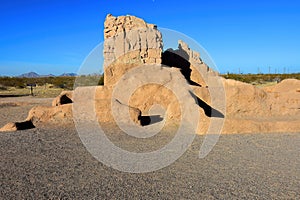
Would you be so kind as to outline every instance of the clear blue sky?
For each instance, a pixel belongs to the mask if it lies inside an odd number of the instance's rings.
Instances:
[[[181,0],[58,0],[1,0],[0,9],[0,75],[16,75],[30,71],[34,71],[40,74],[60,74],[64,72],[77,72],[84,59],[95,46],[103,41],[103,24],[105,17],[109,12],[115,15],[122,15],[131,14],[142,18],[149,23],[154,23],[161,27],[177,30],[193,38],[206,49],[213,59],[221,72],[233,72],[256,73],[259,69],[263,72],[268,72],[270,66],[273,73],[276,69],[283,73],[284,67],[287,72],[300,72],[300,2],[295,0],[274,1],[254,0],[250,1],[234,0]]]

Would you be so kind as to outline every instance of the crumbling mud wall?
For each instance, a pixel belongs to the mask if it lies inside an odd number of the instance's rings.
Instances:
[[[143,20],[134,16],[123,16],[115,17],[110,14],[106,17],[104,25],[104,52],[103,50],[104,58],[104,84],[107,86],[112,85],[128,70],[136,66],[143,64],[161,64],[161,56],[163,48],[162,35],[155,25],[151,24],[148,24]]]

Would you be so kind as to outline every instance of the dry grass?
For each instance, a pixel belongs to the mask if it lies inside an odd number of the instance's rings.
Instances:
[[[34,97],[43,98],[53,98],[59,95],[64,89],[60,88],[56,88],[49,84],[47,84],[43,86],[38,86],[33,88],[33,91]],[[9,87],[7,87],[6,90],[0,90],[0,97],[11,96],[30,96],[31,94],[30,89],[29,87],[25,88]]]
[[[35,84],[38,86],[33,89],[34,97],[46,98],[50,98],[55,97],[60,94],[64,90],[72,90],[74,86],[88,86],[103,85],[104,79],[103,75],[84,75],[77,77],[46,77],[30,78],[8,77],[0,77],[0,97],[15,96],[27,96],[31,95],[30,88],[25,85],[30,84]]]
[[[273,82],[267,82],[259,84],[254,85],[258,87],[258,88],[262,88],[272,86],[277,84],[277,82],[275,81],[271,81]]]

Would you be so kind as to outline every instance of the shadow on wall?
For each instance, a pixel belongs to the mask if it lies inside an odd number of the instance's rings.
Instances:
[[[191,96],[195,99],[195,103],[199,105],[199,107],[201,107],[204,111],[206,116],[209,117],[224,118],[224,114],[217,110],[213,108],[209,105],[194,94],[190,91]]]
[[[144,126],[145,126],[157,123],[162,121],[164,119],[159,115],[152,115],[150,116],[140,116],[141,125]]]
[[[17,130],[23,130],[35,128],[35,127],[32,122],[33,121],[28,120],[30,121],[18,122],[15,123]]]
[[[1,93],[0,98],[13,97],[19,97],[28,96],[32,96],[29,94],[21,94],[17,95],[13,94],[2,94]]]
[[[62,95],[60,98],[60,103],[61,105],[65,104],[69,104],[74,102],[66,95]]]
[[[179,68],[181,72],[190,85],[202,86],[197,83],[191,80],[191,64],[189,61],[189,56],[186,51],[182,49],[180,45],[179,44],[179,48],[175,50],[171,49],[167,49],[166,51],[162,53],[162,64],[170,67],[174,67]]]

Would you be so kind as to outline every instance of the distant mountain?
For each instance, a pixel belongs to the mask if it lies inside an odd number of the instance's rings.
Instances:
[[[34,72],[28,72],[30,73],[25,73],[18,76],[16,77],[25,78],[32,78],[47,77],[56,77],[56,76],[52,74],[44,75],[40,75]],[[65,77],[74,77],[78,75],[75,73],[64,73],[58,76]]]
[[[49,75],[41,75],[38,77],[55,77],[55,75],[51,74],[47,74]]]
[[[74,77],[78,75],[75,73],[64,73],[59,76],[67,77],[66,76],[70,77]]]
[[[28,72],[30,73],[25,73],[18,76],[16,77],[25,78],[35,78],[40,77],[40,75],[34,72]]]

